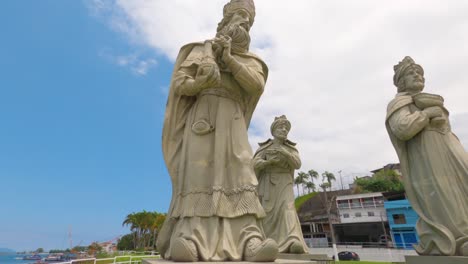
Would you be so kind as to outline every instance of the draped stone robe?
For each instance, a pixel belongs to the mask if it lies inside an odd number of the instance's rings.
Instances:
[[[262,92],[267,76],[267,69],[265,64],[253,54],[232,54],[243,66],[236,72],[221,70],[221,85],[217,87],[210,87],[196,94],[192,94],[184,88],[184,82],[190,78],[194,78],[203,56],[203,43],[195,43],[183,47],[176,62],[167,107],[163,135],[163,145],[164,157],[173,183],[173,195],[167,219],[158,237],[158,248],[166,259],[171,259],[170,240],[180,237],[193,241],[197,248],[200,260],[207,261],[241,260],[246,242],[253,237],[265,238],[258,221],[266,215],[259,201],[256,188],[258,183],[251,165],[253,153],[247,138],[247,129],[254,109]]]
[[[407,196],[410,202],[420,218],[417,223],[417,230],[421,241],[416,247],[417,252],[422,255],[468,255],[468,156],[457,137],[452,133],[448,117],[448,111],[444,109],[446,122],[444,125],[434,125],[425,113],[415,105],[412,96],[406,93],[400,93],[389,104],[387,111],[386,126],[391,139],[399,157]],[[465,248],[464,254],[461,249]]]
[[[259,179],[259,191],[260,199],[266,213],[266,217],[262,221],[264,230],[266,236],[275,240],[279,246],[279,252],[287,253],[293,242],[298,242],[302,244],[304,253],[308,253],[308,248],[303,238],[301,227],[296,211],[294,203],[293,181],[294,177],[294,170],[299,169],[301,165],[301,161],[297,149],[293,146],[296,145],[287,139],[282,146],[276,146],[271,139],[264,143],[260,143],[260,147],[256,152],[254,156],[253,163],[256,174]],[[274,155],[281,159],[281,163],[271,166],[265,167],[261,165],[267,160],[273,158]],[[281,155],[276,152],[280,147],[286,155]]]

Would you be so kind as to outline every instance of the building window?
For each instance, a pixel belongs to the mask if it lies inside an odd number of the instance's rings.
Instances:
[[[368,212],[368,216],[371,217],[375,216],[374,212]]]
[[[338,203],[338,208],[341,209],[348,209],[350,208],[349,204],[349,200],[339,200]]]
[[[375,207],[374,200],[372,197],[370,198],[363,198],[363,206],[366,207]]]
[[[355,217],[361,217],[362,216],[361,212],[356,212],[355,215]]]
[[[351,207],[354,208],[361,208],[362,206],[361,207],[361,203],[360,199],[352,199],[351,202]]]
[[[350,217],[348,213],[344,213],[343,216],[343,218],[349,218]]]
[[[406,219],[404,214],[393,214],[393,219],[395,224],[406,224]]]
[[[323,225],[319,223],[315,225],[314,232],[320,232],[318,233],[323,232],[324,232],[323,229]]]
[[[384,206],[384,202],[383,197],[374,197],[374,200],[377,207],[382,207]]]

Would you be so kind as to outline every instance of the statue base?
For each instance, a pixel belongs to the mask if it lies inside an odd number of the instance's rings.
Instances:
[[[459,264],[464,264],[468,263],[468,257],[460,256],[405,256],[406,262],[406,264]]]
[[[318,261],[302,260],[300,260],[282,259],[278,259],[273,262],[256,262],[238,261],[234,261],[212,262],[183,262],[186,263],[199,264],[214,263],[221,264],[219,263],[228,264],[257,264],[261,263],[266,264],[266,263],[279,264],[319,264],[322,262]],[[167,260],[161,259],[143,259],[141,264],[167,264],[182,263],[180,262],[175,262]]]

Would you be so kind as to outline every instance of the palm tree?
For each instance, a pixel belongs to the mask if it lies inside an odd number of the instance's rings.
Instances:
[[[137,231],[139,227],[137,223],[136,213],[132,213],[127,215],[122,224],[122,226],[130,226],[130,230],[133,234],[133,238],[134,248],[137,248],[138,238],[138,231]]]
[[[157,235],[165,220],[166,216],[166,214],[159,213],[157,212],[153,212],[153,219],[151,223],[152,242],[152,248],[155,248],[156,243]]]
[[[313,180],[314,179],[318,179],[319,177],[319,176],[318,172],[312,169],[308,171],[308,173],[309,177]]]
[[[333,173],[326,171],[323,173],[322,174],[322,180],[327,182],[328,184],[328,186],[327,186],[330,190],[331,192],[332,181],[335,181],[336,179],[336,178]]]
[[[133,234],[134,249],[141,248],[155,247],[155,243],[157,234],[163,223],[165,219],[166,215],[156,212],[148,212],[144,210],[140,212],[128,214],[122,224],[124,226],[129,226]]]
[[[294,182],[296,185],[298,193],[298,197],[300,195],[299,190],[299,185],[302,185],[306,183],[307,182],[308,174],[303,172],[298,172],[298,176],[294,179]],[[304,195],[304,192],[303,193]]]
[[[309,189],[309,193],[311,188],[313,192],[315,192],[316,186],[314,182],[315,179],[316,181],[319,177],[319,176],[318,172],[312,169],[307,172],[309,181],[306,183],[306,187]]]
[[[310,182],[306,182],[306,187],[308,190],[310,194],[310,190],[312,190],[312,192],[315,192],[316,186],[314,182],[312,181],[308,181]]]

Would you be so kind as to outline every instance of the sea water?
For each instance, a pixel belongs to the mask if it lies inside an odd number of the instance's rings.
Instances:
[[[21,259],[26,255],[15,254],[11,254],[13,255],[0,255],[0,264],[26,264],[33,263],[36,261],[32,260],[25,260]]]

